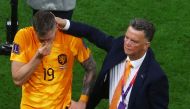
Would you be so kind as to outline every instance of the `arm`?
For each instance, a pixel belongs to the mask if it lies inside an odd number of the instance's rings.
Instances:
[[[110,50],[113,44],[112,43],[114,38],[109,36],[103,32],[99,30],[94,27],[84,24],[78,22],[70,21],[56,17],[56,21],[58,24],[59,28],[64,28],[66,25],[67,27],[68,28],[63,30],[67,31],[65,32],[74,36],[80,37],[84,37],[91,42],[96,45],[96,46],[105,50],[108,51]],[[68,21],[70,25],[68,27]]]
[[[34,71],[37,67],[41,61],[42,58],[50,53],[50,44],[46,43],[44,44],[43,44],[41,48],[38,49],[38,50],[32,59],[27,63],[26,64],[24,63],[13,61],[12,62],[12,75],[14,83],[18,86],[20,86],[24,84],[30,77],[33,73]]]
[[[84,109],[86,108],[86,104],[88,100],[88,97],[94,85],[96,78],[96,64],[92,56],[90,56],[87,60],[82,63],[83,68],[84,66],[85,71],[84,80],[83,78],[83,83],[82,94],[79,101],[78,102],[72,101],[71,105],[69,109]]]
[[[88,59],[82,63],[82,67],[83,66],[85,70],[85,74],[83,80],[83,85],[82,94],[85,95],[89,96],[90,93],[94,85],[96,78],[96,64],[92,56],[90,56],[89,59]]]
[[[36,54],[29,63],[25,64],[20,62],[12,61],[12,74],[13,80],[15,84],[15,85],[20,86],[26,82],[32,74],[37,66],[39,64],[41,59],[38,53],[36,53]]]

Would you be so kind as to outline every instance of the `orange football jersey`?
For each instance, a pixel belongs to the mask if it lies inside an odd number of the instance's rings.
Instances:
[[[76,59],[80,62],[82,62],[89,58],[90,52],[89,48],[86,47],[83,42],[82,39],[74,37],[70,35],[66,34],[59,30],[57,30],[56,33],[55,38],[53,42],[51,51],[50,55],[43,57],[42,61],[41,62],[38,66],[35,71],[27,82],[22,86],[22,90],[21,109],[65,109],[65,107],[70,105],[71,100],[72,88],[72,74],[74,59]],[[11,61],[15,61],[24,63],[28,63],[32,58],[33,57],[40,46],[40,42],[38,40],[34,30],[33,27],[28,27],[18,31],[15,37],[12,51],[10,59]]]

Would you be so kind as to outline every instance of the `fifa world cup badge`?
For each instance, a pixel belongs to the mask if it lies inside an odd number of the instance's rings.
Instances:
[[[16,54],[19,54],[20,53],[20,49],[19,44],[13,43],[13,45],[12,52]]]

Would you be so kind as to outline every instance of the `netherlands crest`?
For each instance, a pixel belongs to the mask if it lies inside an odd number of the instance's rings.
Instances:
[[[58,63],[62,65],[66,64],[67,62],[67,56],[64,54],[60,54],[58,57]]]

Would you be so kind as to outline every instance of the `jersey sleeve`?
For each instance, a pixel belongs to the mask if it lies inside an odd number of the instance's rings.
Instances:
[[[27,63],[26,53],[25,55],[26,49],[25,51],[26,47],[26,42],[24,36],[24,29],[23,31],[22,29],[18,31],[15,36],[13,43],[13,45],[10,58],[11,61],[17,61],[18,62]]]
[[[81,63],[88,59],[90,55],[90,50],[86,45],[84,42],[85,41],[80,38],[74,38],[72,42],[72,50],[74,55],[77,60]]]

